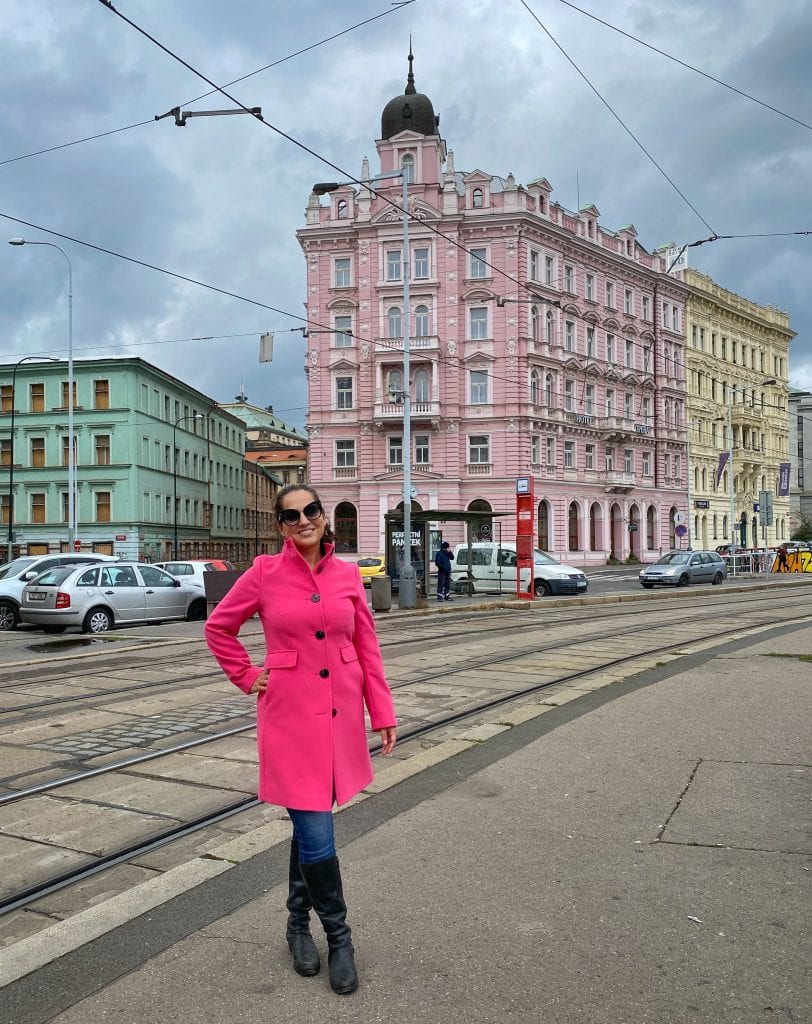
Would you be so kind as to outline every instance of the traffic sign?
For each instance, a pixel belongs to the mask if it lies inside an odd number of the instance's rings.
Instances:
[[[684,525],[684,523],[676,524],[675,531],[676,536],[682,538],[687,534],[687,526]]]
[[[686,514],[678,510],[674,515],[674,522],[677,526],[685,524],[686,520]]]

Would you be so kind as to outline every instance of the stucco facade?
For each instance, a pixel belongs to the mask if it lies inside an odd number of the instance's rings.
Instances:
[[[685,426],[685,285],[664,273],[663,259],[641,247],[632,225],[613,232],[603,227],[593,204],[572,213],[551,199],[552,187],[544,177],[520,186],[511,175],[457,171],[426,96],[415,94],[411,74],[405,95],[388,103],[377,148],[380,172],[406,167],[409,178],[409,232],[412,476],[419,508],[515,510],[515,478],[531,474],[535,480],[537,545],[575,564],[604,562],[609,555],[650,560],[674,544],[674,515],[688,510]],[[312,193],[298,237],[307,263],[307,317],[327,330],[309,330],[306,359],[311,478],[335,519],[340,550],[365,554],[384,550],[384,514],[401,503],[403,480],[403,407],[390,397],[402,391],[403,262],[400,181],[375,183],[380,195],[342,185],[323,203]],[[501,523],[502,538],[512,539],[516,527],[508,516]],[[462,532],[446,524],[443,535],[452,542],[463,540]],[[360,178],[374,174],[365,158]]]
[[[759,491],[773,491],[774,526],[767,528],[766,542],[771,545],[790,538],[790,495],[779,496],[779,465],[789,462],[788,383],[789,346],[793,335],[787,314],[772,307],[759,305],[718,285],[708,276],[688,268],[679,274],[689,290],[686,313],[690,479],[691,535],[693,546],[711,548],[730,542],[730,466],[725,464],[719,477],[720,456],[729,451],[728,419],[732,418],[733,440],[734,542],[745,547],[763,546],[764,535],[755,506],[759,501]]]
[[[793,530],[804,524],[812,524],[812,392],[795,390],[789,394],[789,448],[792,464],[790,498],[790,525]]]

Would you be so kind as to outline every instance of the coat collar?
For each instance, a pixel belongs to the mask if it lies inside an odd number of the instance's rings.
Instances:
[[[282,554],[294,564],[298,565],[313,573],[320,573],[326,568],[332,558],[335,548],[334,544],[329,542],[324,542],[325,554],[312,570],[310,566],[303,557],[296,546],[292,538],[288,537],[283,544]]]

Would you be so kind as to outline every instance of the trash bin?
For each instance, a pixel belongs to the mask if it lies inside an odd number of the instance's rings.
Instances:
[[[371,591],[372,607],[373,611],[390,611],[392,606],[392,595],[391,578],[388,576],[375,576],[371,578]]]

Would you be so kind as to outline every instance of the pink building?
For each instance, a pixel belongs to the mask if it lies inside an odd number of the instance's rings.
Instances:
[[[662,256],[643,249],[632,225],[611,232],[601,226],[593,204],[573,214],[551,200],[552,185],[543,177],[524,185],[480,170],[456,171],[428,97],[415,91],[410,59],[407,88],[385,106],[377,148],[381,172],[402,168],[409,174],[411,467],[417,508],[514,510],[516,477],[535,476],[538,546],[571,563],[602,563],[611,555],[651,560],[674,544],[675,515],[687,509],[684,285],[666,274]],[[404,389],[402,366],[403,281],[401,181],[376,183],[385,199],[347,185],[329,194],[326,206],[312,193],[298,237],[307,263],[307,317],[332,329],[309,333],[306,363],[309,391],[310,476],[332,514],[341,551],[371,554],[384,550],[384,514],[401,503],[403,482],[403,408],[389,397]],[[444,537],[463,541],[463,530],[445,525]],[[510,517],[501,526],[503,540],[514,536]],[[361,179],[375,173],[364,158]]]

